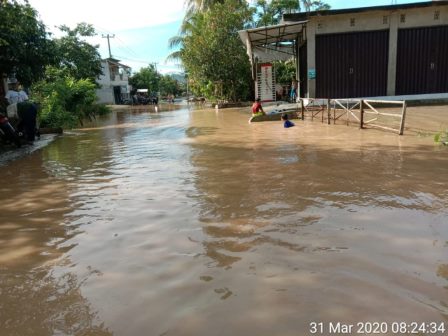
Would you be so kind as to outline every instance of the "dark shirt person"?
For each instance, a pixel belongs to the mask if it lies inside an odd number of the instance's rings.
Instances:
[[[283,113],[281,117],[282,121],[284,121],[284,128],[289,128],[295,126],[295,124],[290,121],[288,115],[289,114]]]

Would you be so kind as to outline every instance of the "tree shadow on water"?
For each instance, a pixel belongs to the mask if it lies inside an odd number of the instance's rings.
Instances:
[[[40,155],[31,155],[25,162],[14,162],[4,170],[9,182],[1,187],[0,198],[1,207],[0,218],[0,327],[1,335],[53,335],[57,334],[72,335],[76,334],[91,335],[113,335],[103,324],[87,298],[83,297],[82,286],[89,278],[102,275],[98,270],[87,270],[87,274],[81,279],[75,274],[69,271],[60,271],[72,263],[67,255],[74,245],[69,242],[81,232],[81,228],[68,222],[66,217],[72,210],[67,183],[48,175],[42,168],[42,159]]]

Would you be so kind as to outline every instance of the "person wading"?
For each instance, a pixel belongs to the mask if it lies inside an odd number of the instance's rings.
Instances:
[[[261,104],[260,98],[256,98],[256,99],[252,106],[252,115],[255,116],[264,115],[267,113],[265,113]]]

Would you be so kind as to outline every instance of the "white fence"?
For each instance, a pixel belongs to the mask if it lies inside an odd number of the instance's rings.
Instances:
[[[299,101],[300,110],[302,120],[307,115],[312,119],[320,117],[322,123],[326,120],[329,125],[333,119],[333,125],[338,120],[345,116],[345,121],[348,126],[351,123],[359,124],[359,128],[377,128],[398,133],[399,135],[403,134],[404,130],[406,111],[406,101],[396,101],[360,99],[328,99],[306,98],[301,98]],[[391,113],[390,109],[395,109],[399,108],[399,113]],[[370,120],[365,120],[367,115],[374,116]],[[382,124],[380,119],[384,119]]]

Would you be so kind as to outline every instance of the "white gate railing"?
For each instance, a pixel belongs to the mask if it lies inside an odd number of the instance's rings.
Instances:
[[[320,114],[322,123],[324,122],[326,116],[328,125],[333,119],[333,124],[342,117],[346,115],[346,124],[349,125],[352,120],[359,125],[360,129],[372,127],[395,132],[402,136],[404,130],[406,111],[407,106],[406,101],[396,101],[361,99],[328,99],[306,98],[300,98],[299,103],[302,121],[305,117],[305,114],[308,114],[312,120]],[[396,129],[377,122],[380,116],[397,119],[399,125]],[[381,109],[390,107],[392,105],[401,107],[401,113],[392,113],[381,111],[379,107],[373,107],[378,104],[383,106]],[[364,120],[366,115],[374,115],[374,117],[368,120]]]

